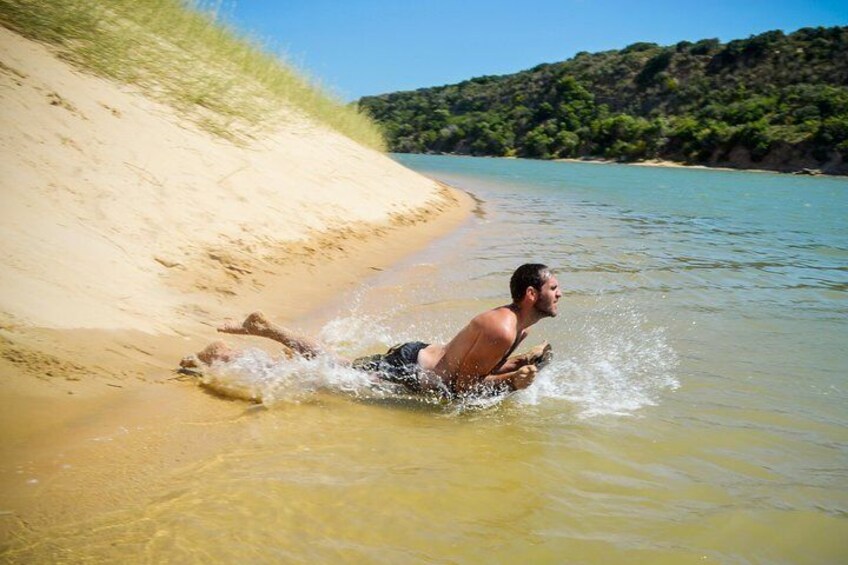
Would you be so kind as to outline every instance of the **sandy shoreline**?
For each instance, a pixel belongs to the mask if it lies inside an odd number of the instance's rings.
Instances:
[[[616,164],[621,165],[627,165],[647,167],[672,168],[710,170],[744,172],[773,173],[779,173],[779,171],[775,171],[764,169],[740,169],[728,167],[714,167],[703,165],[691,165],[667,160],[657,159],[629,162],[621,162],[613,160],[603,159],[587,159],[566,158],[562,159],[555,159],[555,161],[573,163],[582,163],[604,165]]]
[[[226,317],[238,318],[257,308],[284,324],[302,319],[327,298],[343,292],[462,223],[474,206],[469,196],[425,178],[299,115],[284,116],[277,132],[244,148],[212,137],[167,108],[111,82],[85,74],[57,59],[48,48],[1,28],[2,62],[0,66],[0,165],[3,195],[0,283],[0,454],[0,549],[53,527],[138,503],[173,471],[224,451],[242,436],[250,405],[216,398],[172,372],[181,357],[217,338],[213,326]]]
[[[562,159],[554,159],[554,161],[561,162],[606,165],[612,164],[645,167],[672,168],[721,171],[734,172],[741,172],[762,173],[787,175],[800,175],[805,173],[794,172],[763,168],[741,168],[701,165],[697,164],[688,164],[672,161],[660,159],[650,159],[641,161],[627,162],[622,162],[614,160],[602,159],[591,159],[566,158]],[[813,176],[831,176],[837,178],[842,178],[842,175],[835,175],[816,171]]]

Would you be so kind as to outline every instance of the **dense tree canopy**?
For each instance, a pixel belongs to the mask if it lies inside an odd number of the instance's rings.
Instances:
[[[777,30],[723,44],[714,38],[662,47],[652,43],[637,43],[620,50],[589,54],[583,52],[564,62],[543,65],[511,75],[478,77],[457,84],[361,98],[358,105],[382,124],[393,152],[428,152],[541,158],[600,157],[626,161],[660,158],[692,163],[780,169],[821,168],[831,172],[847,173],[848,149],[848,27],[805,28],[787,35]]]

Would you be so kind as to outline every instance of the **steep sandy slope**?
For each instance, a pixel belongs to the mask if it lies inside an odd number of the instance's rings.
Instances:
[[[261,278],[276,274],[291,260],[344,248],[346,239],[352,241],[445,207],[456,207],[456,198],[448,191],[380,154],[295,114],[285,116],[275,134],[240,147],[202,131],[170,109],[114,83],[82,73],[56,58],[48,48],[0,28],[0,309],[9,323],[56,328],[126,328],[147,331],[168,331],[180,316],[217,315],[212,306],[266,284]]]

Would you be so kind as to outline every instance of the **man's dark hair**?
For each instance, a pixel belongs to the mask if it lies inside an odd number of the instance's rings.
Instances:
[[[510,280],[510,290],[513,301],[516,302],[520,301],[524,296],[527,288],[530,287],[540,290],[544,283],[552,274],[549,268],[543,264],[534,264],[533,263],[520,265],[514,272]]]

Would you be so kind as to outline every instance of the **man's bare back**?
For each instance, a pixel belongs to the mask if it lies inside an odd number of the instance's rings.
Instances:
[[[527,337],[527,329],[542,318],[556,316],[558,301],[562,294],[556,279],[545,265],[529,264],[518,268],[511,278],[510,287],[513,303],[478,314],[446,345],[422,345],[413,359],[405,359],[403,367],[393,358],[390,363],[378,366],[392,371],[399,368],[406,370],[409,365],[416,364],[421,373],[415,375],[418,390],[432,389],[434,383],[442,389],[454,394],[500,390],[517,390],[525,388],[533,382],[538,366],[550,358],[551,350],[549,345],[543,343],[526,354],[510,357],[519,344]],[[272,324],[259,313],[253,313],[241,324],[227,324],[219,328],[220,332],[265,337],[282,343],[304,357],[310,358],[327,352],[320,344]],[[232,357],[233,353],[217,342],[193,358],[185,358],[183,367],[197,366],[195,359],[206,365],[217,359]],[[334,356],[337,362],[357,366],[357,362]]]

